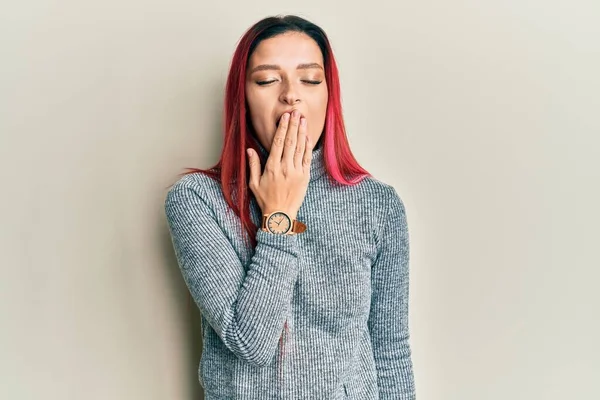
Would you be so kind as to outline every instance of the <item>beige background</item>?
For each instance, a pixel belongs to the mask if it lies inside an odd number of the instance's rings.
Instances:
[[[395,186],[406,204],[411,236],[411,340],[419,400],[542,399],[600,399],[600,324],[598,320],[600,135],[600,4],[596,1],[371,1],[354,5],[308,0],[295,7],[264,0],[249,2],[112,1],[13,2],[4,5],[0,20],[1,143],[0,308],[0,399],[197,399],[200,395],[196,374],[200,345],[197,313],[190,300],[175,261],[163,212],[165,189],[185,166],[209,166],[216,161],[221,146],[219,130],[224,81],[232,52],[243,31],[260,18],[279,13],[297,13],[321,25],[330,36],[340,67],[344,108],[351,146],[360,162],[378,178]]]

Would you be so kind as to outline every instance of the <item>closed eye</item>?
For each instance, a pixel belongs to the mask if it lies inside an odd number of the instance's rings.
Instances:
[[[322,83],[322,81],[308,80],[302,80],[302,82],[313,85],[317,85],[321,83]],[[267,85],[271,83],[276,82],[276,80],[273,80],[269,81],[257,81],[256,83],[261,86]]]
[[[256,83],[261,86],[269,84],[273,82],[276,82],[274,81],[257,81]]]

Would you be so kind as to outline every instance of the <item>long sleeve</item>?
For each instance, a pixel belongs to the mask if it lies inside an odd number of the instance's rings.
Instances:
[[[378,241],[378,255],[372,267],[371,277],[372,287],[372,299],[368,325],[371,337],[376,366],[380,400],[416,399],[413,368],[409,338],[408,314],[409,296],[409,239],[406,215],[403,203],[394,188],[390,186],[389,206]]]
[[[204,316],[229,350],[242,359],[256,366],[268,365],[275,355],[278,340],[282,331],[285,319],[285,305],[290,303],[298,272],[299,249],[296,235],[277,235],[257,230],[257,245],[246,272],[232,245],[215,218],[214,212],[203,197],[202,187],[192,180],[188,179],[176,183],[167,194],[165,201],[165,210],[173,244],[179,266],[192,297]]]

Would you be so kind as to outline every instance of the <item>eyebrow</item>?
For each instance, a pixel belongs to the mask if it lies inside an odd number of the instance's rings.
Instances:
[[[250,72],[250,74],[251,74],[258,71],[267,70],[281,70],[281,67],[279,65],[269,64],[263,64],[253,68]],[[317,63],[302,63],[297,66],[297,69],[309,69],[314,68],[323,69],[321,65]]]

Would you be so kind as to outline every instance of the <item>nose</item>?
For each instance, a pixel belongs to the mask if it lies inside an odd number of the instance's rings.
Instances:
[[[296,86],[289,82],[284,85],[280,97],[280,101],[289,105],[293,105],[300,101],[300,95],[298,90]]]

